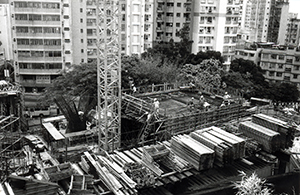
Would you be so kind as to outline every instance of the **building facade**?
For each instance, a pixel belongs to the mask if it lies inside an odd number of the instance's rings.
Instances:
[[[288,82],[297,84],[299,89],[300,85],[300,52],[299,47],[286,47],[278,48],[277,45],[265,45],[263,42],[262,45],[255,49],[249,47],[242,49],[243,48],[237,49],[235,58],[241,58],[246,60],[250,60],[261,67],[264,72],[264,76],[266,80],[273,82]]]
[[[59,76],[64,68],[64,63],[62,51],[62,26],[63,22],[62,17],[62,5],[60,0],[38,1],[10,0],[11,19],[12,31],[12,45],[14,64],[16,82],[20,83],[24,87],[26,92],[41,92],[45,86],[49,85],[58,76]]]
[[[297,14],[290,14],[287,26],[286,36],[285,43],[287,45],[295,46],[299,46],[300,42],[300,19],[297,19]]]
[[[234,53],[236,45],[238,26],[239,26],[240,6],[241,2],[238,0],[230,0],[226,1],[222,0],[195,0],[193,8],[192,38],[193,42],[192,51],[194,53],[201,51],[213,50],[220,51],[223,55],[225,60],[225,64],[229,64]]]

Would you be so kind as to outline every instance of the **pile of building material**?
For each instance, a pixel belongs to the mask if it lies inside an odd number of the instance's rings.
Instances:
[[[157,161],[167,157],[170,153],[170,150],[165,147],[167,146],[161,145],[152,145],[150,146],[144,146],[143,149],[143,155],[142,159],[151,162]]]
[[[66,179],[70,177],[75,173],[73,168],[72,167],[70,163],[64,163],[56,166],[48,167],[47,167],[43,169],[43,173],[45,178],[50,181],[55,182],[65,179]]]
[[[199,131],[195,131],[190,134],[191,137],[215,151],[215,159],[214,163],[219,166],[222,166],[232,160],[232,156],[230,152],[230,146],[226,144],[226,142],[216,137],[208,132],[204,131],[204,132]]]
[[[215,164],[219,166],[222,166],[226,164],[231,162],[236,159],[241,158],[245,156],[245,140],[235,135],[217,127],[213,126],[211,127],[210,127],[195,131],[190,134],[190,136],[211,149],[215,151]]]
[[[292,141],[294,138],[296,129],[288,124],[288,123],[279,119],[263,114],[256,114],[252,116],[252,122],[259,125],[277,132],[280,133],[280,137],[281,143],[280,142],[281,148],[287,148],[292,147],[293,143]]]
[[[254,123],[250,121],[244,121],[246,122],[241,122],[239,126],[239,130],[245,134],[245,135],[254,139],[262,145],[262,149],[267,152],[272,153],[280,149],[280,135],[279,133],[272,130],[264,127],[260,125]]]
[[[214,157],[214,151],[203,144],[202,144],[188,135],[180,135],[172,137],[171,144],[171,148],[174,153],[179,156],[188,161],[193,167],[199,171],[200,170],[208,169],[213,167]]]

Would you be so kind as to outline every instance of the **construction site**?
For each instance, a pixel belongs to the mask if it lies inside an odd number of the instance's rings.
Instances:
[[[97,34],[98,45],[97,62],[98,76],[97,80],[98,94],[97,99],[87,96],[83,96],[74,101],[62,95],[54,98],[55,103],[62,114],[49,117],[41,117],[38,125],[29,128],[28,123],[32,118],[24,118],[24,91],[21,86],[11,82],[1,81],[0,87],[0,195],[31,195],[36,194],[63,195],[67,194],[104,195],[153,195],[232,194],[236,193],[233,183],[241,180],[241,173],[250,174],[254,172],[260,177],[266,179],[275,193],[300,194],[300,163],[299,120],[291,121],[296,118],[275,112],[273,104],[258,105],[253,109],[246,105],[241,93],[237,90],[206,88],[198,88],[190,83],[182,83],[141,86],[128,90],[121,90],[121,60],[118,29],[119,13],[118,15],[119,4],[114,0],[109,1],[98,1],[97,18],[98,29]]]

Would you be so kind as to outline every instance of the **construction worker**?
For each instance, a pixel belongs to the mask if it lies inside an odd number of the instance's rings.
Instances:
[[[154,109],[154,113],[157,118],[159,114],[159,104],[160,104],[158,100],[156,99],[158,98],[154,98],[154,103],[153,101]]]
[[[231,97],[226,91],[225,94],[223,97],[223,101],[225,105],[230,105],[230,99]]]
[[[194,101],[194,97],[192,97],[190,101],[188,103],[188,107],[191,109],[193,109],[195,105]]]
[[[204,107],[205,99],[203,95],[201,95],[199,99],[199,104],[201,109]]]

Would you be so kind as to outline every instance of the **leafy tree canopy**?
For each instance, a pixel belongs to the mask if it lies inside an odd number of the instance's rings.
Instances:
[[[191,82],[197,86],[198,87],[207,87],[207,86],[220,88],[221,84],[221,75],[223,74],[223,70],[222,65],[220,61],[215,59],[210,59],[208,60],[203,60],[200,64],[196,65],[191,64],[187,64],[182,67],[180,75],[181,80],[187,82]]]

